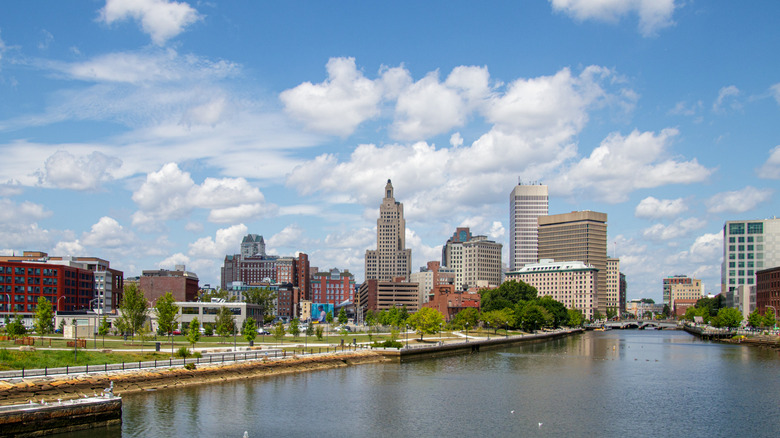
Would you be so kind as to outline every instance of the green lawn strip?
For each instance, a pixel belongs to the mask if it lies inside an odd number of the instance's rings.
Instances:
[[[56,350],[21,351],[17,350],[0,349],[0,371],[24,369],[34,369],[53,368],[69,366],[98,365],[131,362],[159,360],[166,360],[171,356],[168,354],[156,353],[152,351],[143,353],[121,352],[104,353],[93,351],[79,350],[74,360],[74,351]]]

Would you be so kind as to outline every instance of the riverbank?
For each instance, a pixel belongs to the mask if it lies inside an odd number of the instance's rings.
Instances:
[[[257,360],[221,365],[199,365],[196,369],[190,370],[182,368],[139,370],[128,372],[114,372],[93,374],[70,377],[42,377],[27,379],[18,378],[0,382],[0,406],[23,403],[33,400],[38,401],[55,402],[99,394],[113,382],[115,394],[119,395],[193,385],[271,376],[293,373],[351,366],[360,364],[386,362],[387,358],[377,352],[369,350],[328,354],[300,357],[294,356],[278,360]]]

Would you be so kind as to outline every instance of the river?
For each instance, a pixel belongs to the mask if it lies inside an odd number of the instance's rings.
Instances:
[[[152,392],[124,396],[123,426],[61,435],[73,438],[130,437],[208,437],[241,438],[246,430],[250,437],[395,437],[482,436],[486,437],[545,436],[606,437],[638,436],[645,437],[780,437],[780,354],[773,350],[701,341],[682,331],[615,330],[604,332],[590,332],[558,340],[467,355],[397,364],[376,364]]]

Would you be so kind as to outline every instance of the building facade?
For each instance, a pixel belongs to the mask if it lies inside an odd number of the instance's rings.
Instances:
[[[454,270],[445,266],[443,268],[438,261],[429,261],[425,267],[421,267],[419,272],[411,273],[411,282],[418,283],[419,303],[423,304],[428,302],[435,287],[441,285],[452,285],[454,288],[456,275]]]
[[[487,236],[474,236],[468,241],[463,243],[463,253],[464,287],[494,288],[499,286],[502,281],[502,244],[487,239]]]
[[[377,221],[377,250],[367,250],[365,256],[365,273],[366,279],[373,279],[389,281],[401,276],[408,279],[411,273],[411,249],[405,248],[405,222],[403,208],[403,204],[395,201],[393,185],[388,178],[384,193],[384,197],[380,206],[380,215]]]
[[[663,304],[670,306],[671,309],[672,305],[672,297],[671,293],[673,285],[679,284],[688,285],[692,284],[693,279],[685,275],[673,275],[675,276],[670,276],[663,279]]]
[[[185,265],[177,265],[173,271],[163,269],[157,270],[143,270],[140,278],[139,285],[140,289],[148,301],[152,303],[169,292],[171,292],[175,300],[181,302],[190,302],[197,301],[199,289],[199,280],[196,274],[185,270]]]
[[[445,320],[449,321],[461,311],[471,307],[479,310],[481,300],[481,296],[475,292],[466,292],[455,289],[454,285],[442,285],[436,286],[432,289],[429,300],[421,306],[435,309],[445,316]]]
[[[622,271],[619,275],[620,279],[620,309],[620,315],[622,316],[626,313],[627,291],[627,282],[626,275]]]
[[[419,309],[418,294],[418,286],[416,283],[397,281],[381,281],[374,279],[368,279],[359,287],[355,300],[355,305],[359,314],[364,315],[368,310],[375,311],[379,311],[405,307],[409,313],[414,313]]]
[[[43,297],[51,302],[54,310],[75,312],[90,309],[93,303],[95,292],[94,271],[78,267],[35,262],[13,261],[0,261],[0,313],[3,317],[17,314],[24,318],[30,318],[36,311],[39,298]]]
[[[244,258],[260,256],[265,256],[266,254],[265,244],[263,236],[255,234],[247,234],[242,240],[240,247],[240,252],[242,257]]]
[[[762,315],[769,309],[773,309],[777,317],[780,306],[780,266],[762,270],[756,273],[757,284],[756,285],[756,307]]]
[[[569,213],[538,217],[538,255],[540,259],[552,259],[557,262],[568,261],[580,261],[598,270],[598,309],[602,316],[606,314],[607,303],[606,272],[607,250],[607,214],[590,211],[578,211]]]
[[[354,275],[347,270],[341,271],[336,268],[334,268],[329,271],[316,273],[311,279],[311,302],[329,304],[339,304],[345,301],[354,301],[355,287],[355,282]]]
[[[580,310],[586,319],[593,319],[595,311],[599,308],[598,297],[598,270],[579,261],[556,262],[551,259],[542,259],[539,263],[527,264],[521,269],[506,273],[506,279],[521,281],[536,288],[539,296],[549,296],[565,305],[565,307]]]
[[[529,263],[538,263],[538,217],[548,215],[549,205],[548,186],[539,184],[524,185],[520,183],[510,192],[509,243],[509,271],[515,271]]]
[[[614,309],[617,315],[621,315],[621,307],[620,286],[620,260],[617,258],[607,258],[606,267],[606,307]]]
[[[727,302],[734,302],[734,290],[741,285],[751,286],[756,284],[756,272],[761,270],[780,266],[780,219],[774,218],[762,220],[748,220],[726,221],[723,231],[724,241],[721,275],[722,291],[726,294]]]
[[[464,255],[463,243],[471,240],[472,236],[469,227],[459,227],[443,246],[442,251],[442,265],[451,269],[455,272],[455,280],[454,285],[457,290],[462,290],[465,282]]]
[[[699,300],[705,296],[701,280],[699,279],[684,277],[691,281],[681,281],[670,284],[670,304],[668,304],[671,309],[675,309],[677,300]],[[674,279],[678,279],[681,277],[674,277]]]

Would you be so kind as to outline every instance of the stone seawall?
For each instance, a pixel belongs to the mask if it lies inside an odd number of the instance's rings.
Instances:
[[[0,407],[0,436],[17,438],[41,436],[120,424],[122,420],[122,399],[117,397],[93,397],[93,398],[43,404],[37,403]]]
[[[51,376],[47,378],[15,379],[0,382],[0,406],[25,403],[31,400],[38,401],[42,399],[50,403],[99,394],[113,382],[115,394],[119,395],[150,390],[156,390],[191,385],[235,380],[349,366],[358,364],[382,362],[388,360],[374,351],[358,351],[323,355],[299,357],[295,356],[280,360],[256,360],[220,365],[210,365],[202,364],[192,371],[179,367],[167,369],[138,370],[124,373],[114,372],[66,377]]]

